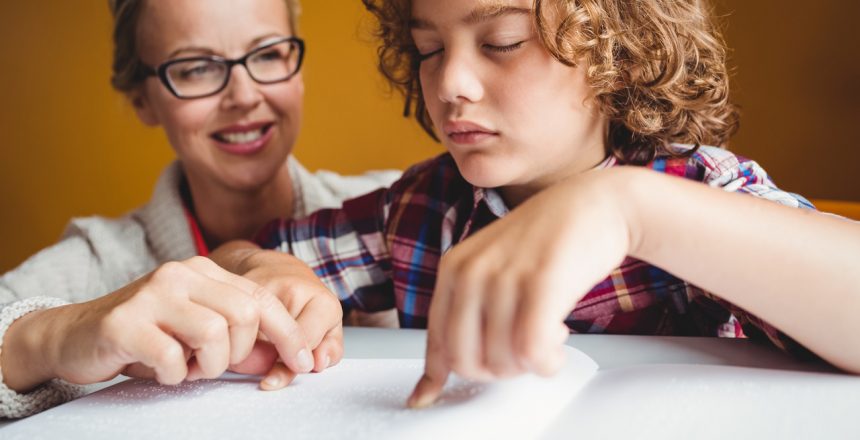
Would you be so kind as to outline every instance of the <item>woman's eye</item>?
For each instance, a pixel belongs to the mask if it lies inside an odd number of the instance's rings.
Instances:
[[[285,58],[281,52],[277,50],[271,49],[255,54],[255,61],[259,60],[260,61],[272,61],[279,60]]]
[[[484,47],[488,50],[499,53],[504,53],[511,52],[518,49],[524,45],[525,41],[521,41],[508,45],[497,45],[485,44]]]
[[[181,72],[181,76],[186,79],[206,76],[213,73],[216,69],[213,65],[209,63],[205,63],[183,69]]]

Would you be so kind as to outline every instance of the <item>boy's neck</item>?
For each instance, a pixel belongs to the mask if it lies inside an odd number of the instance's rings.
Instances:
[[[499,191],[508,208],[513,209],[527,200],[534,195],[562,181],[595,168],[603,162],[607,158],[605,149],[601,143],[600,148],[592,148],[584,151],[577,161],[570,165],[555,172],[545,174],[524,184],[518,185],[513,185],[500,188]]]
[[[192,209],[208,248],[213,249],[230,240],[243,239],[251,239],[260,228],[275,218],[290,218],[293,214],[294,199],[292,182],[288,168],[285,164],[271,181],[259,188],[245,191],[232,189],[211,181],[204,181],[205,177],[187,174]]]

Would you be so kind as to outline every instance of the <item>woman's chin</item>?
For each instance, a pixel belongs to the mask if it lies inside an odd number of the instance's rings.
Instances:
[[[237,163],[225,164],[219,167],[214,175],[216,181],[220,182],[222,186],[234,191],[247,192],[253,192],[262,189],[274,181],[279,171],[287,168],[273,166],[272,162],[264,163]]]

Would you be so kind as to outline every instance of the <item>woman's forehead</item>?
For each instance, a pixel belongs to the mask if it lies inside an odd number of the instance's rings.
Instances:
[[[156,51],[160,57],[186,46],[205,47],[218,51],[247,50],[247,45],[265,35],[277,34],[290,35],[290,27],[287,7],[283,0],[147,0],[138,25],[138,39],[142,52]]]

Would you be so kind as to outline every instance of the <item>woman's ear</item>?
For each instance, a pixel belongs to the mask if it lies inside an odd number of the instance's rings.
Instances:
[[[148,126],[155,126],[159,125],[159,121],[152,105],[142,86],[142,85],[129,93],[128,96],[133,106],[138,117],[142,123]]]

